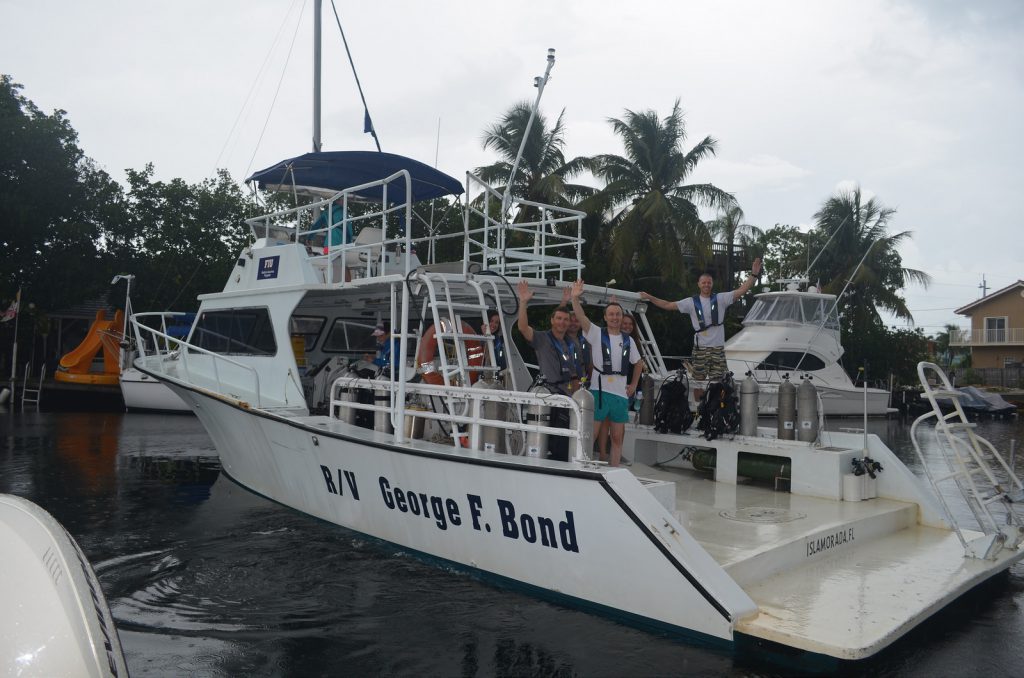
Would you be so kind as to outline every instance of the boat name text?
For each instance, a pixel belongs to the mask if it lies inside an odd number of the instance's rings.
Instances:
[[[573,511],[564,510],[564,520],[521,512],[511,500],[499,498],[485,510],[485,500],[477,494],[467,493],[465,503],[460,503],[457,498],[434,495],[399,487],[384,476],[379,476],[378,483],[383,503],[386,509],[428,520],[438,529],[460,528],[465,525],[476,531],[492,533],[492,526],[487,517],[496,516],[503,538],[579,553]],[[352,471],[337,469],[336,473],[326,466],[320,465],[327,492],[342,497],[347,495],[356,501],[360,500],[356,476]]]

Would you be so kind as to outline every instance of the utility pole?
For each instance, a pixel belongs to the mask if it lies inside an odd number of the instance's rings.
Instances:
[[[985,274],[983,274],[982,282],[977,287],[982,290],[982,295],[983,299],[987,294],[988,287],[985,278]]]

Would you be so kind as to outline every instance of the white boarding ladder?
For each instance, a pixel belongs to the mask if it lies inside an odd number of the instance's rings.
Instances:
[[[1024,539],[1024,485],[992,444],[974,432],[976,424],[969,422],[959,400],[960,392],[954,389],[944,371],[934,363],[919,362],[918,373],[924,393],[932,409],[915,420],[911,428],[911,438],[922,466],[963,546],[967,557],[994,559],[1002,548],[1016,549]],[[952,480],[963,495],[984,535],[968,541],[941,492],[940,485]],[[948,473],[936,476],[927,464],[916,435],[918,425],[935,418],[934,432],[938,449],[946,461]],[[938,399],[950,399],[954,409],[943,415]]]
[[[458,276],[453,281],[447,274],[421,273],[415,277],[424,287],[426,294],[422,302],[428,306],[420,316],[427,317],[428,311],[432,318],[435,330],[434,339],[437,343],[437,355],[440,365],[439,372],[445,386],[461,385],[467,388],[471,383],[470,373],[482,374],[495,377],[499,369],[495,355],[494,336],[488,333],[479,333],[480,329],[488,325],[488,311],[493,308],[487,304],[483,287],[479,281]],[[493,282],[489,282],[496,305],[500,307],[497,287]],[[500,330],[508,342],[508,337],[502,313]],[[446,341],[455,349],[451,356],[446,350]],[[416,365],[425,370],[431,370],[430,366]],[[459,288],[453,292],[453,286]]]
[[[38,384],[35,388],[29,386],[30,376],[30,363],[26,363],[22,390],[21,407],[23,412],[27,403],[34,403],[37,413],[40,409],[41,392],[45,377],[46,367],[44,363],[41,369]]]

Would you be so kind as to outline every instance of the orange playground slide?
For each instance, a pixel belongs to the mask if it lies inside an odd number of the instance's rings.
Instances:
[[[116,311],[113,320],[106,320],[105,313],[101,308],[97,314],[85,338],[77,348],[62,357],[57,371],[54,375],[55,380],[83,384],[98,384],[113,385],[118,383],[120,370],[119,365],[119,348],[116,341],[111,341],[110,334],[120,335],[124,328],[124,316],[121,310]],[[102,349],[103,353],[103,372],[91,372],[93,360]]]

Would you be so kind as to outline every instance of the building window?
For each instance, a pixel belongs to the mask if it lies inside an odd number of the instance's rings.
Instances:
[[[985,343],[1002,343],[1006,341],[1007,317],[984,317]]]

